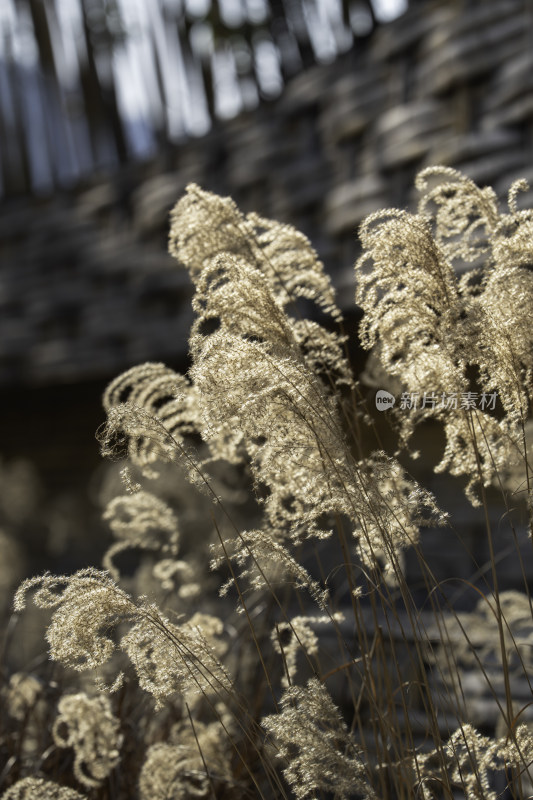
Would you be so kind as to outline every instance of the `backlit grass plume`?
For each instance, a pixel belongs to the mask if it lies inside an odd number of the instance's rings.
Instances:
[[[103,560],[104,566],[118,579],[119,573],[113,562],[115,556],[131,548],[156,551],[160,557],[173,558],[177,555],[179,547],[178,523],[175,515],[170,507],[150,492],[139,491],[134,493],[116,497],[109,502],[102,517],[108,522],[117,540],[107,551]]]
[[[508,463],[525,457],[521,432],[533,398],[533,336],[530,316],[533,302],[532,239],[533,213],[517,209],[517,194],[525,182],[515,182],[509,192],[509,214],[500,213],[493,190],[478,188],[473,182],[452,169],[436,167],[422,171],[416,184],[423,193],[417,215],[394,209],[375,213],[366,220],[360,231],[364,252],[357,264],[357,301],[365,312],[360,334],[363,347],[375,348],[385,371],[401,379],[408,404],[417,396],[418,407],[402,417],[402,433],[406,440],[419,420],[431,416],[443,421],[448,445],[437,471],[447,469],[453,474],[468,476],[467,494],[473,502],[478,502],[473,490],[476,484],[488,484]],[[458,278],[457,269],[475,263],[478,268]],[[504,411],[503,419],[492,414],[496,396]]]
[[[26,777],[20,780],[4,793],[2,795],[2,800],[33,800],[38,797],[44,800],[86,800],[87,796],[75,790],[50,781],[39,778]]]
[[[89,788],[98,787],[120,760],[119,749],[121,738],[119,732],[120,722],[112,713],[109,699],[102,695],[92,698],[83,693],[63,695],[58,705],[58,715],[53,726],[53,737],[56,744],[63,748],[73,747],[75,753],[73,770],[76,777],[82,785]]]
[[[309,241],[304,235],[291,226],[265,219],[254,213],[244,216],[230,198],[223,198],[203,190],[195,184],[189,184],[185,196],[179,201],[172,212],[169,245],[170,252],[187,267],[194,283],[199,280],[205,267],[215,261],[220,255],[231,256],[244,261],[262,273],[267,280],[277,303],[283,310],[295,303],[295,299],[302,298],[314,301],[324,312],[339,320],[342,316],[336,304],[331,282]]]
[[[284,773],[298,800],[315,796],[318,791],[333,791],[337,798],[347,798],[356,795],[367,800],[375,800],[376,796],[369,785],[360,751],[350,735],[343,720],[324,686],[315,679],[311,679],[305,687],[295,686],[287,689],[281,700],[281,710],[279,714],[264,718],[263,724],[279,745],[278,757],[288,763]]]
[[[191,619],[188,623],[174,624],[163,615],[156,605],[141,598],[136,604],[106,573],[89,567],[73,575],[58,577],[47,575],[25,581],[16,593],[14,608],[18,611],[24,609],[27,592],[38,586],[33,598],[34,603],[41,608],[55,608],[47,634],[51,658],[78,671],[98,668],[106,664],[117,649],[125,651],[135,669],[141,686],[153,695],[158,705],[162,705],[163,699],[179,692],[225,693],[231,691],[231,683],[216,654],[218,646],[216,638],[222,631],[224,625],[218,620]],[[113,629],[124,623],[129,624],[129,630],[117,644],[111,634]],[[117,689],[123,678],[121,673],[112,685]]]

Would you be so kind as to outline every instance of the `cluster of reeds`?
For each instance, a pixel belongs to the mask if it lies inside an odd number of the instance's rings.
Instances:
[[[24,581],[14,598],[17,616],[29,601],[51,613],[46,635],[53,667],[39,675],[23,670],[8,677],[3,688],[2,798],[266,798],[378,798],[382,800],[527,797],[533,792],[533,732],[530,709],[533,623],[524,541],[531,547],[533,498],[528,448],[533,387],[533,212],[518,208],[519,181],[510,188],[508,213],[501,213],[494,193],[447,168],[430,168],[419,175],[420,203],[417,213],[389,209],[368,217],[360,231],[363,253],[356,266],[357,302],[364,311],[359,340],[371,353],[366,375],[373,375],[389,409],[372,415],[367,401],[375,399],[353,373],[347,354],[347,337],[329,278],[307,239],[291,227],[239,211],[234,203],[191,185],[172,213],[170,249],[194,281],[196,319],[190,335],[191,368],[185,377],[156,362],[129,369],[109,386],[103,398],[108,420],[98,432],[103,454],[121,460],[123,491],[108,501],[103,515],[115,537],[100,569],[89,567],[69,576],[44,575]],[[477,601],[459,610],[424,548],[425,537],[438,531],[443,547],[468,548],[453,517],[441,510],[434,495],[408,473],[410,447],[419,426],[439,428],[446,442],[436,469],[461,479],[468,501],[478,510],[489,557],[463,589]],[[506,511],[501,526],[522,567],[523,583],[510,590],[501,587],[490,500],[497,487]],[[381,445],[377,416],[399,432],[391,453]],[[409,574],[416,563],[417,591]]]

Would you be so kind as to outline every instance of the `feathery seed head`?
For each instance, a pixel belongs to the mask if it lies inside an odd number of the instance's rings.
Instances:
[[[27,777],[18,781],[11,787],[3,793],[1,800],[35,800],[39,797],[39,800],[87,800],[86,796],[71,788],[63,786],[55,782],[39,778]]]
[[[120,761],[119,749],[121,742],[119,731],[120,724],[118,719],[113,715],[109,698],[103,695],[91,697],[82,692],[63,696],[58,705],[58,715],[51,730],[56,745],[63,748],[72,747],[74,751],[74,775],[87,788],[98,787]]]

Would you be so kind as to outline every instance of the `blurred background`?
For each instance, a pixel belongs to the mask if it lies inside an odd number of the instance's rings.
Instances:
[[[515,177],[533,178],[533,16],[531,0],[218,0],[0,0],[0,529],[7,531],[0,559],[6,566],[0,585],[9,586],[22,574],[47,566],[57,572],[90,564],[109,541],[101,526],[97,505],[102,467],[94,432],[104,418],[99,399],[107,382],[124,369],[146,360],[162,360],[177,369],[186,370],[191,291],[188,277],[167,253],[168,213],[190,181],[235,199],[239,206],[296,226],[308,235],[332,276],[354,342],[358,318],[353,302],[353,264],[358,252],[356,229],[365,216],[380,207],[414,204],[413,178],[422,166],[439,163],[458,167],[481,184],[490,183],[502,197]]]

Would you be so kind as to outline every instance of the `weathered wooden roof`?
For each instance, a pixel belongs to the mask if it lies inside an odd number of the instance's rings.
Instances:
[[[353,309],[353,262],[357,254],[356,230],[365,215],[381,207],[413,203],[413,175],[426,164],[441,163],[457,166],[479,183],[489,183],[503,196],[515,177],[533,178],[533,84],[532,14],[523,0],[492,0],[491,4],[448,0],[413,3],[405,15],[375,30],[367,42],[329,64],[317,64],[290,79],[278,99],[216,125],[204,136],[174,146],[147,163],[127,163],[112,174],[97,174],[70,190],[45,198],[28,197],[2,202],[0,221],[0,384],[33,384],[109,376],[140,361],[158,358],[176,363],[185,357],[191,316],[189,279],[166,253],[168,212],[190,180],[222,194],[231,194],[244,211],[252,210],[295,225],[307,234],[332,273],[342,308]]]

